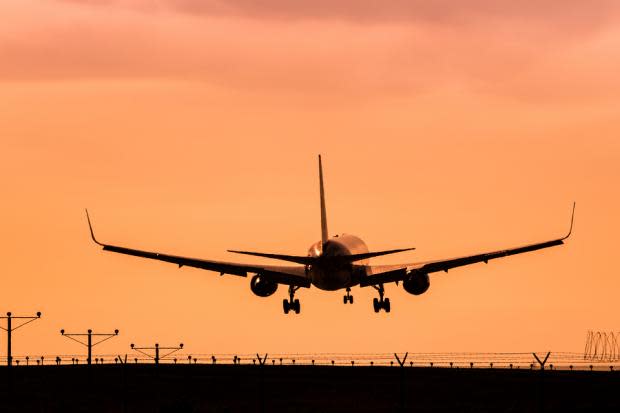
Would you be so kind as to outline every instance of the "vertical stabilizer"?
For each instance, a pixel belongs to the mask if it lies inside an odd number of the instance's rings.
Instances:
[[[321,230],[322,244],[326,243],[328,239],[328,233],[326,213],[325,198],[323,178],[322,164],[321,159],[321,155],[318,156],[319,162],[319,169],[320,191],[320,197],[321,219]]]

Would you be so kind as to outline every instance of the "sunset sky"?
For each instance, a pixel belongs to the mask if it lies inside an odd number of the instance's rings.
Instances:
[[[239,0],[7,0],[0,2],[0,205],[2,274],[0,313],[43,313],[43,319],[14,334],[14,354],[75,353],[84,350],[60,336],[59,330],[121,330],[121,336],[96,349],[104,353],[128,353],[130,344],[184,344],[194,353],[283,352],[582,351],[587,329],[620,331],[620,274],[616,265],[620,218],[620,3],[616,1],[538,0],[409,1]],[[104,242],[193,257],[242,262],[268,262],[227,253],[228,248],[302,255],[320,237],[317,158],[322,153],[330,231],[363,237],[371,250],[416,246],[415,251],[374,260],[378,263],[414,262],[493,250],[560,237],[568,230],[572,201],[578,202],[573,236],[564,246],[431,275],[431,287],[423,296],[413,296],[393,284],[386,287],[392,313],[373,313],[374,289],[353,289],[356,304],[344,306],[341,292],[300,289],[301,315],[283,315],[284,285],[269,299],[253,296],[247,279],[104,252],[90,241],[84,210],[88,206],[97,235]],[[5,357],[6,334],[1,332],[0,356]]]

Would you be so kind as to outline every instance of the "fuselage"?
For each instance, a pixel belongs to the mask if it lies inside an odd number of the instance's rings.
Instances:
[[[308,266],[308,275],[311,279],[312,284],[320,289],[331,291],[354,286],[358,284],[363,271],[363,265],[367,264],[369,260],[364,260],[356,261],[354,265],[348,262],[336,262],[326,259],[321,261],[321,258],[367,253],[369,252],[367,245],[358,237],[348,234],[341,234],[331,238],[323,244],[319,241],[311,245],[308,252],[308,256],[317,257],[318,261],[316,264]]]

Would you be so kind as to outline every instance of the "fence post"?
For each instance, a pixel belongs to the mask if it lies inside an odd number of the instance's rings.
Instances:
[[[535,354],[537,353],[532,353],[537,362],[540,364],[540,374],[539,395],[539,411],[542,412],[544,411],[544,375],[545,365],[551,353],[549,351],[541,362],[540,358]]]
[[[259,409],[260,412],[265,412],[264,379],[264,374],[265,366],[267,359],[268,355],[266,352],[263,358],[257,352],[256,354],[259,365],[259,404],[260,402]]]
[[[404,378],[404,367],[406,360],[408,356],[408,352],[407,351],[402,359],[402,361],[399,357],[395,352],[394,355],[400,367],[400,410],[404,412],[405,410],[405,401]]]

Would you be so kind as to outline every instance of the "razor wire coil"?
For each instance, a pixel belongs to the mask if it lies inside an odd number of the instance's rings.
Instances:
[[[618,361],[620,358],[620,332],[615,332],[611,331],[607,332],[601,331],[593,331],[591,330],[587,332],[583,358],[584,360],[601,361]]]

